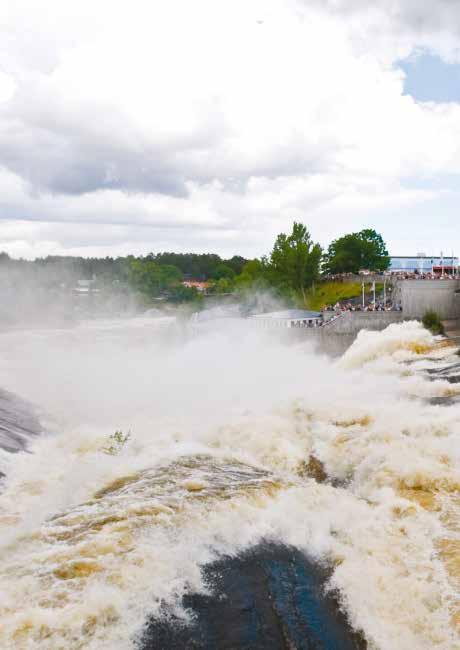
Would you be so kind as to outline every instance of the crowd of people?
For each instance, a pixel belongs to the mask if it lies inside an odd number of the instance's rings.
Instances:
[[[332,311],[336,313],[347,312],[347,311],[356,312],[393,311],[402,311],[402,307],[400,303],[396,304],[389,300],[387,300],[385,305],[383,301],[374,303],[373,301],[363,306],[361,303],[355,304],[351,302],[343,303],[338,302],[334,305],[328,305],[323,308],[323,311]]]
[[[460,280],[460,274],[453,273],[449,270],[444,272],[440,271],[430,272],[424,272],[415,270],[417,271],[387,271],[384,273],[365,273],[355,274],[351,273],[333,274],[328,274],[324,276],[324,279],[329,281],[342,282],[353,280],[366,280],[367,276],[372,279],[372,278],[381,277],[382,279],[386,276],[392,279],[401,280]]]
[[[402,280],[458,280],[459,278],[457,275],[449,273],[441,274],[443,273],[422,272],[400,272],[392,273],[391,276],[393,279]]]

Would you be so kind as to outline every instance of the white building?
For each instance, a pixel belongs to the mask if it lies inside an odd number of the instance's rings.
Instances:
[[[258,327],[267,328],[295,328],[318,327],[323,324],[323,317],[321,313],[311,311],[296,309],[281,311],[258,314],[251,316],[250,320],[256,323]]]
[[[392,273],[412,273],[440,275],[454,275],[458,274],[459,265],[459,261],[458,257],[450,256],[428,256],[424,254],[419,254],[415,256],[391,256],[389,271]]]

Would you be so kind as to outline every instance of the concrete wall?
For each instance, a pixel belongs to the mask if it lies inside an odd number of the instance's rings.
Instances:
[[[422,318],[426,311],[433,310],[437,312],[442,319],[456,319],[460,318],[460,281],[448,280],[405,280],[400,283],[401,299],[404,314],[406,318],[414,318],[418,319]]]
[[[384,329],[393,323],[399,323],[406,319],[402,312],[344,312],[341,316],[328,325],[318,328],[295,328],[282,331],[273,330],[273,335],[289,342],[310,342],[318,351],[334,357],[343,354],[353,342],[361,329],[379,331]]]
[[[358,332],[363,329],[375,331],[379,331],[385,329],[389,324],[402,322],[407,319],[406,315],[401,312],[384,312],[377,311],[375,312],[345,312],[338,318],[324,327],[325,331],[333,332],[335,334],[346,334],[357,335]]]
[[[332,329],[321,328],[287,328],[268,330],[264,330],[264,335],[272,336],[276,340],[280,340],[288,344],[305,343],[311,344],[314,349],[322,353],[332,357],[336,357],[342,355],[353,342],[356,336],[352,334],[335,334]]]

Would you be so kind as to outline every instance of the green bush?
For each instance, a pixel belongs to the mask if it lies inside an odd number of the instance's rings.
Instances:
[[[125,434],[120,430],[118,430],[109,436],[109,441],[107,445],[103,449],[104,453],[111,455],[117,455],[127,443],[131,437],[131,431]]]
[[[424,327],[430,331],[435,335],[444,334],[444,327],[442,322],[438,314],[433,310],[428,310],[424,315],[422,321]]]

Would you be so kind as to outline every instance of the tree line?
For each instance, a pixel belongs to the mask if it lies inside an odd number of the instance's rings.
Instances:
[[[277,237],[270,255],[257,260],[248,261],[243,267],[241,274],[235,280],[236,289],[252,288],[273,290],[280,296],[292,304],[303,306],[307,305],[307,292],[318,281],[342,274],[356,274],[365,269],[371,272],[380,273],[388,269],[390,260],[386,245],[381,235],[374,230],[368,229],[345,235],[333,241],[325,252],[319,244],[314,242],[306,226],[294,221],[290,234],[280,233]]]
[[[302,223],[294,222],[290,234],[281,233],[277,236],[270,254],[257,259],[249,260],[237,255],[225,260],[216,254],[203,254],[164,252],[140,256],[94,258],[50,256],[32,261],[11,259],[6,253],[0,253],[0,277],[12,283],[28,281],[49,288],[68,287],[77,280],[94,280],[94,285],[100,289],[117,287],[136,291],[148,299],[162,297],[173,302],[200,300],[200,295],[196,288],[183,285],[184,280],[196,280],[209,283],[209,292],[221,294],[269,289],[294,304],[305,304],[307,291],[323,277],[346,273],[357,273],[364,268],[372,272],[382,272],[389,267],[390,261],[386,245],[381,235],[374,230],[367,229],[345,235],[333,241],[326,250],[313,240],[308,228]]]

